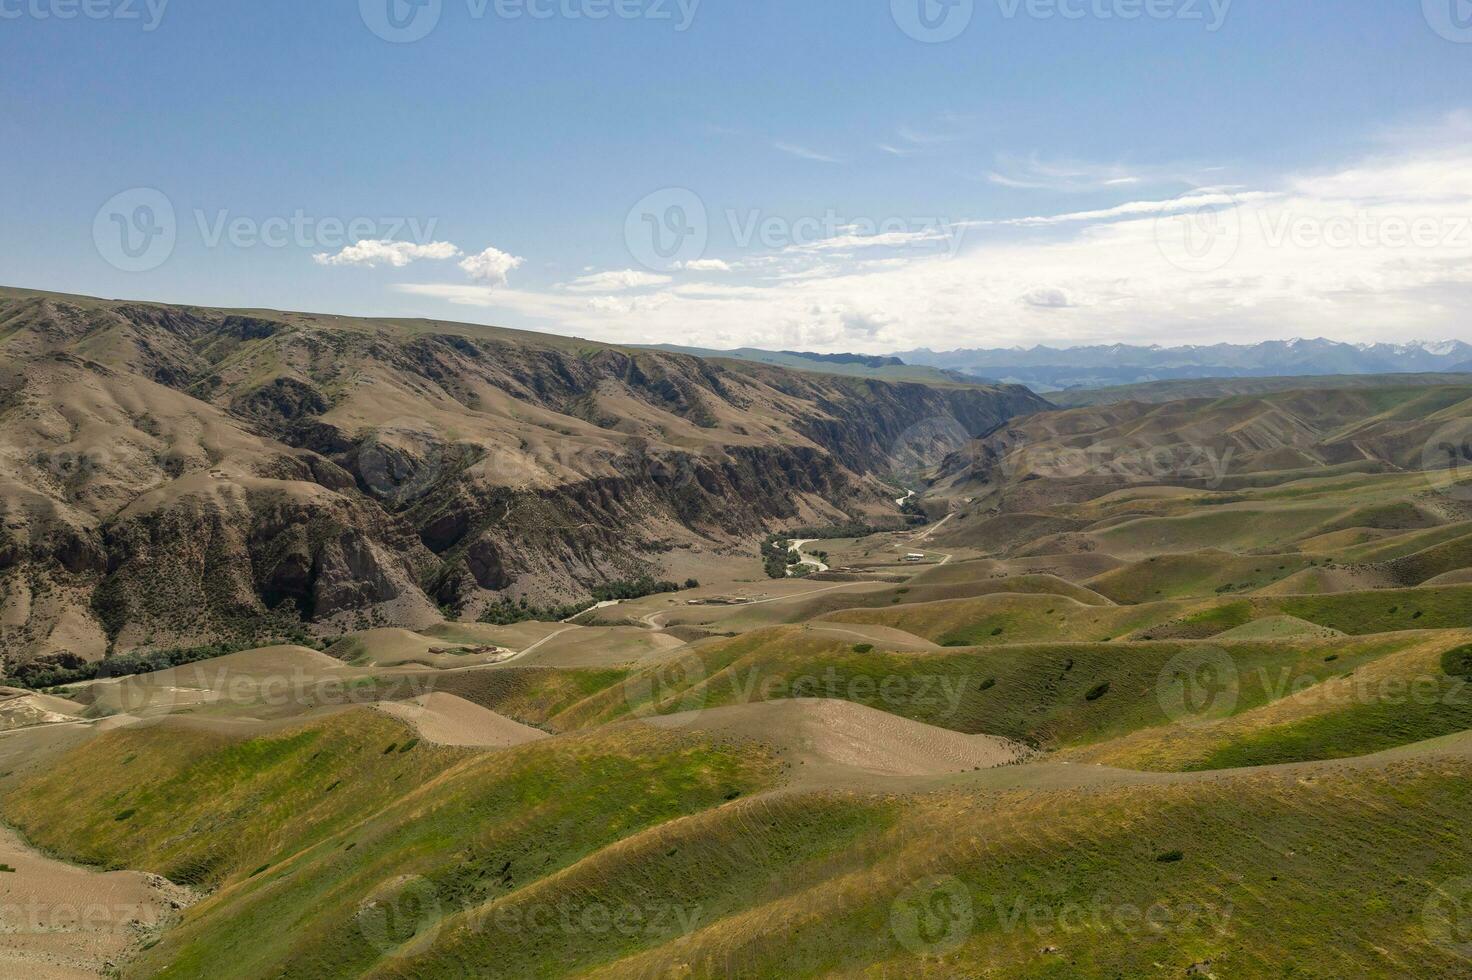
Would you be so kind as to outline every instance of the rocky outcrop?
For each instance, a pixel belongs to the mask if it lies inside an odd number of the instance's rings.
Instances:
[[[942,430],[970,439],[1046,404],[1021,388],[886,383],[455,324],[379,322],[285,313],[257,316],[197,308],[0,292],[0,575],[29,599],[1,604],[0,653],[12,660],[64,649],[78,632],[112,650],[257,638],[305,628],[323,633],[372,624],[422,625],[450,607],[469,615],[507,595],[550,600],[584,599],[595,585],[655,572],[674,548],[749,555],[750,540],[784,525],[895,515],[892,490],[874,478],[894,474],[897,457]]]

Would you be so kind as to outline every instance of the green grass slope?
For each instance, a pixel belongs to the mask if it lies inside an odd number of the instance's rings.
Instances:
[[[401,724],[361,710],[281,734],[234,743],[166,727],[121,731],[100,737],[68,756],[63,767],[32,779],[4,801],[4,814],[38,844],[58,853],[110,867],[149,868],[217,890],[189,911],[184,923],[130,967],[132,976],[349,976],[359,974],[460,907],[478,904],[570,867],[604,847],[654,826],[755,792],[774,781],[774,762],[755,747],[720,746],[691,735],[632,726],[489,754],[435,749],[415,740]],[[589,947],[587,965],[617,952]],[[432,915],[418,911],[425,894],[433,894]]]
[[[239,868],[220,868],[216,891],[126,971],[129,976],[620,977],[993,976],[1054,978],[1213,975],[1237,977],[1465,977],[1458,883],[1472,872],[1472,844],[1461,828],[1472,801],[1472,760],[1465,745],[1307,768],[1128,779],[1089,767],[1050,766],[972,774],[948,789],[917,795],[794,792],[753,796],[775,774],[760,752],[632,725],[563,742],[559,753],[538,746],[455,761],[393,800],[366,798],[323,831],[247,805],[227,827],[213,824],[208,802],[157,802],[130,818],[159,838],[244,838]],[[58,772],[33,777],[7,801],[6,811],[51,848],[140,861],[138,835],[98,829],[128,779],[122,774],[141,734],[115,733],[76,751],[99,785],[79,787]],[[224,761],[254,775],[255,791],[302,779],[298,731],[235,745],[194,743],[151,772],[167,784]],[[353,718],[337,751],[362,756],[401,733],[382,719]]]

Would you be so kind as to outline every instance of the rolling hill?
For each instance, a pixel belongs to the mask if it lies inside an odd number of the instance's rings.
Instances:
[[[902,383],[446,324],[210,310],[10,293],[4,319],[5,622],[16,686],[0,690],[0,815],[20,836],[0,840],[8,896],[38,902],[67,889],[133,897],[125,922],[0,934],[0,967],[67,962],[83,977],[753,976],[1240,977],[1466,977],[1472,849],[1462,828],[1472,782],[1472,493],[1463,436],[1472,432],[1472,384],[1351,385],[1052,410],[1018,389]],[[645,571],[693,580],[569,610],[539,603]],[[116,672],[74,679],[27,655],[92,635]],[[826,568],[769,578],[762,555],[788,534]],[[176,641],[224,635],[240,641],[152,661]]]

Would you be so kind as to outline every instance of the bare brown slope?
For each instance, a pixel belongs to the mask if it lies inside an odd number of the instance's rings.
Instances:
[[[1028,750],[1007,739],[983,735],[965,735],[917,722],[844,700],[798,699],[745,704],[645,719],[645,723],[659,727],[698,731],[757,741],[773,747],[789,765],[794,784],[806,788],[834,785],[886,785],[882,780],[871,782],[872,777],[929,777],[994,768],[1020,762],[1028,756]]]
[[[582,600],[594,585],[663,571],[675,552],[749,554],[750,539],[776,526],[898,516],[890,489],[873,480],[913,426],[941,416],[975,436],[1044,402],[1020,388],[885,383],[628,349],[567,338],[431,321],[380,321],[268,311],[228,311],[0,290],[0,653],[12,661],[65,650],[94,659],[107,651],[289,636],[294,626],[327,633],[379,625],[420,626],[447,606],[472,619],[500,597]]]

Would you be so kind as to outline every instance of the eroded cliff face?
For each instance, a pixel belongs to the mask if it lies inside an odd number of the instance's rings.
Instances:
[[[947,428],[975,437],[1046,403],[1022,389],[882,383],[462,325],[226,311],[0,292],[0,650],[10,661],[65,649],[93,658],[124,649],[257,639],[302,626],[324,632],[381,624],[423,626],[450,610],[470,616],[504,596],[580,600],[593,585],[654,571],[676,549],[745,551],[752,538],[782,525],[895,515],[891,489],[881,483],[913,447]]]

